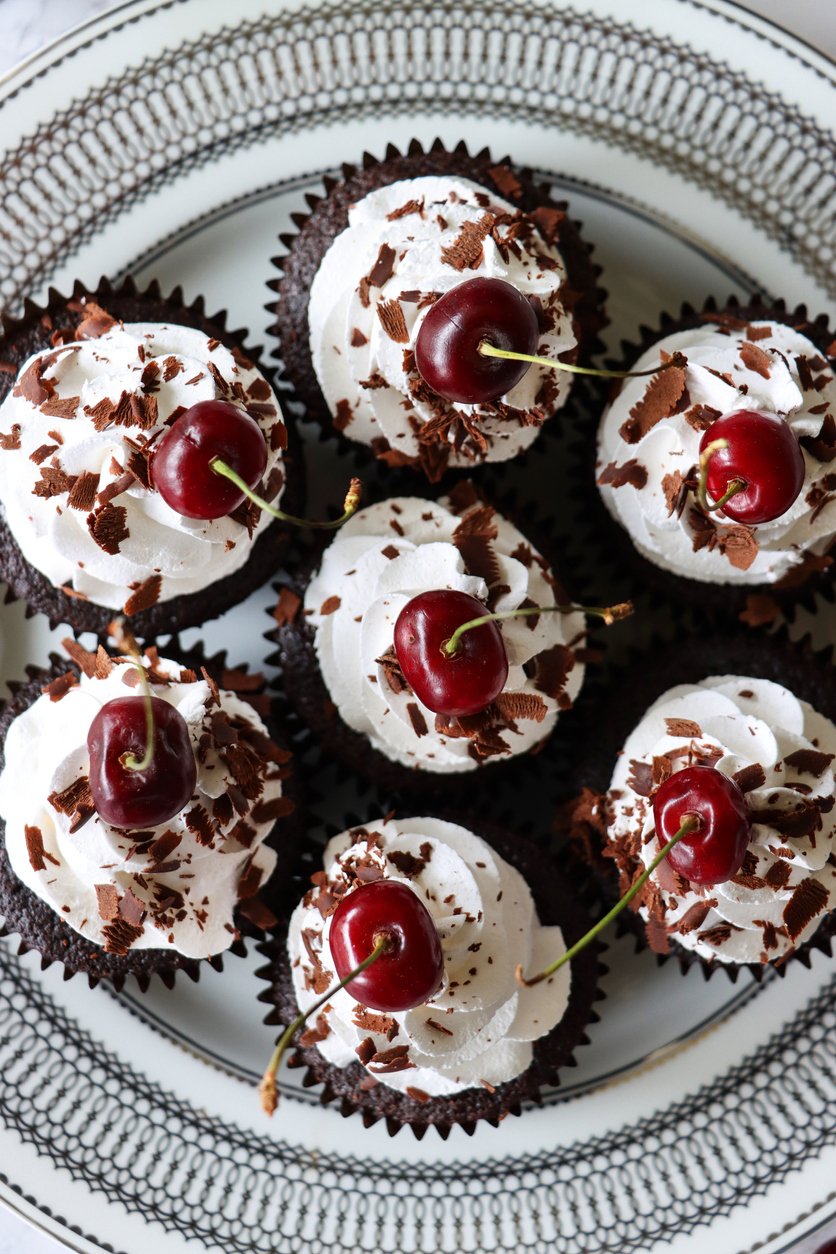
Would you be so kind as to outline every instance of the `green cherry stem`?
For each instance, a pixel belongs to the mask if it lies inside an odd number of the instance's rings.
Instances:
[[[259,1084],[259,1092],[262,1108],[267,1115],[272,1115],[278,1104],[278,1095],[276,1077],[283,1056],[297,1030],[338,992],[366,970],[394,945],[394,939],[387,935],[375,936],[375,944],[370,954],[344,978],[330,989],[305,1012],[299,1014],[285,1030],[279,1039],[266,1069]]]
[[[338,519],[330,521],[311,521],[290,515],[270,504],[252,490],[249,486],[228,464],[218,457],[213,457],[210,462],[210,468],[217,474],[231,481],[250,500],[262,509],[281,521],[297,526],[315,529],[337,529],[346,522],[357,511],[362,495],[362,483],[358,478],[352,478],[344,502],[344,512]]]
[[[515,970],[517,982],[526,987],[532,987],[548,978],[577,955],[583,949],[618,915],[641,890],[652,873],[682,838],[700,827],[703,821],[698,814],[687,814],[676,833],[664,846],[616,905],[578,941],[573,945],[553,963],[538,974],[530,978],[525,978],[522,965],[518,964]]]
[[[669,360],[651,369],[643,371],[621,371],[584,367],[559,361],[552,358],[497,348],[487,340],[482,340],[478,347],[478,351],[482,356],[526,362],[531,364],[542,365],[571,373],[606,378],[618,378],[643,377],[653,375],[671,367],[684,365],[685,360],[681,354],[675,352]]]
[[[714,453],[728,447],[728,441],[724,439],[718,439],[709,443],[701,453],[699,461],[699,476],[697,493],[700,506],[706,514],[719,510],[735,495],[747,486],[746,482],[739,478],[735,478],[730,481],[726,491],[713,505],[709,504],[707,490],[707,479],[710,460]]]
[[[461,624],[443,644],[442,649],[447,656],[452,656],[457,652],[462,635],[467,631],[494,621],[553,613],[571,613],[575,612],[598,617],[608,626],[631,615],[634,608],[631,600],[608,607],[590,607],[578,605],[573,603],[542,607],[535,606],[483,615]]]

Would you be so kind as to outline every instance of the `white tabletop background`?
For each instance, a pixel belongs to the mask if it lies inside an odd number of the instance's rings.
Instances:
[[[112,0],[0,0],[0,74],[73,26],[113,7]],[[798,36],[830,57],[836,60],[836,0],[749,0],[741,5]],[[0,1254],[58,1254],[66,1247],[34,1230],[0,1205]],[[793,1254],[813,1254],[828,1240],[836,1239],[836,1222],[812,1240],[800,1243]],[[715,1254],[736,1254],[735,1251],[719,1251]],[[636,4],[638,0],[625,0],[625,4]]]

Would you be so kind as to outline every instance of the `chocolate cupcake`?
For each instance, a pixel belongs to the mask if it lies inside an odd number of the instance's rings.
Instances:
[[[587,494],[584,511],[597,535],[603,571],[620,565],[651,590],[678,602],[740,615],[752,625],[772,619],[804,595],[812,608],[811,592],[824,589],[832,596],[836,531],[836,481],[830,467],[836,450],[836,382],[828,358],[835,346],[825,318],[809,319],[803,305],[789,312],[782,302],[767,305],[754,298],[744,306],[732,299],[720,310],[712,300],[699,313],[685,305],[679,319],[663,318],[659,332],[644,329],[640,348],[628,347],[620,369],[648,370],[678,354],[678,363],[648,378],[623,379],[601,417],[594,474],[605,509]],[[699,490],[701,448],[707,460],[707,493],[703,498]],[[731,493],[725,506],[718,505],[728,486]],[[591,484],[591,462],[588,458],[586,474]]]
[[[372,780],[385,794],[431,795],[455,805],[464,779],[486,770],[492,778],[509,777],[530,760],[574,703],[584,678],[586,621],[577,611],[507,619],[495,624],[509,665],[501,690],[472,715],[455,716],[436,712],[420,698],[402,672],[394,644],[394,627],[401,610],[419,593],[442,589],[475,596],[480,613],[565,604],[568,600],[546,560],[506,515],[481,499],[471,483],[463,481],[447,496],[434,501],[415,497],[392,498],[367,507],[354,516],[325,549],[318,567],[282,588],[276,610],[278,655],[282,688],[322,750],[338,759],[360,778]]]
[[[833,808],[836,704],[831,652],[819,655],[783,640],[736,637],[689,639],[665,655],[633,659],[628,672],[610,677],[612,688],[622,694],[618,704],[600,703],[586,730],[585,789],[558,821],[599,877],[604,897],[610,904],[628,889],[661,848],[653,802],[662,787],[688,767],[711,768],[733,782],[742,794],[748,832],[739,870],[722,882],[693,883],[663,861],[623,916],[640,939],[662,957],[676,956],[684,970],[697,963],[707,975],[721,968],[733,981],[744,968],[760,978],[769,967],[782,973],[791,959],[809,963],[814,948],[830,954],[836,904],[836,834]]]
[[[261,495],[297,514],[302,504],[302,469],[297,440],[293,440],[269,381],[251,361],[241,333],[228,331],[224,314],[207,317],[202,298],[186,306],[179,288],[164,298],[156,282],[141,293],[130,280],[115,288],[104,279],[93,294],[76,283],[70,300],[53,291],[45,309],[29,303],[21,321],[3,321],[0,354],[0,572],[13,594],[47,615],[53,625],[61,622],[105,636],[113,615],[126,615],[136,635],[148,637],[204,622],[242,600],[277,570],[291,530],[245,500],[224,518],[185,517],[165,501],[152,482],[154,451],[174,420],[198,402],[225,400],[264,436],[266,459]]]
[[[23,948],[39,951],[44,965],[62,962],[66,978],[82,971],[92,985],[105,978],[118,988],[133,974],[144,990],[154,975],[171,987],[178,970],[197,980],[204,961],[220,970],[224,952],[243,954],[242,935],[256,936],[274,921],[297,845],[293,780],[288,778],[290,753],[272,740],[253,703],[262,703],[263,677],[228,669],[218,657],[198,670],[159,658],[155,649],[148,648],[142,661],[155,698],[154,762],[125,787],[103,737],[119,735],[113,724],[103,728],[99,718],[116,700],[137,696],[138,671],[130,659],[99,650],[93,655],[70,639],[64,644],[74,663],[41,672],[17,690],[0,717],[0,910],[7,933],[17,933]],[[127,713],[137,715],[130,751],[140,758],[146,746],[145,703],[140,701]],[[159,822],[148,808],[181,786],[189,800],[175,799]],[[94,722],[100,747],[87,748]],[[129,810],[138,800],[142,818]]]
[[[445,1138],[455,1125],[470,1134],[481,1119],[495,1125],[508,1114],[519,1114],[522,1102],[540,1101],[542,1088],[555,1085],[594,1020],[600,969],[594,944],[544,982],[524,988],[514,975],[518,963],[529,977],[547,966],[587,930],[590,922],[575,892],[567,892],[541,853],[511,833],[485,840],[462,826],[436,818],[388,818],[334,836],[324,852],[323,866],[287,924],[263,950],[271,962],[260,974],[271,986],[260,998],[274,1007],[266,1022],[289,1024],[336,981],[331,939],[334,910],[348,899],[356,911],[363,895],[393,884],[428,911],[432,935],[441,943],[434,992],[410,1009],[380,1013],[361,1003],[362,994],[372,1000],[374,989],[350,986],[336,993],[299,1034],[293,1065],[306,1067],[305,1084],[323,1084],[322,1102],[339,1099],[344,1116],[358,1110],[367,1126],[383,1118],[391,1135],[407,1124],[419,1138],[432,1126]]]
[[[530,370],[499,399],[473,403],[446,401],[420,376],[415,363],[416,337],[427,312],[442,295],[470,279],[502,279],[527,297],[536,315],[535,350],[569,362],[588,361],[605,320],[598,272],[564,202],[556,202],[528,171],[513,169],[507,159],[495,161],[485,149],[472,157],[462,142],[450,153],[437,140],[427,152],[414,140],[404,156],[390,145],[382,162],[366,155],[361,168],[344,165],[342,182],[326,179],[323,199],[309,198],[311,213],[293,217],[299,232],[281,238],[289,253],[274,259],[282,277],[269,285],[277,292],[274,327],[285,372],[312,417],[372,452],[391,466],[415,466],[436,482],[446,469],[514,458],[533,442],[542,423],[565,403],[572,377],[564,372]]]

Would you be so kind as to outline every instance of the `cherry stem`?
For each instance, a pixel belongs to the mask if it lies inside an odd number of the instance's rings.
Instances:
[[[210,467],[216,474],[229,480],[251,501],[270,514],[281,521],[297,526],[315,529],[337,529],[346,522],[356,511],[360,503],[362,495],[362,483],[358,478],[352,478],[344,501],[344,512],[338,519],[331,521],[315,521],[304,519],[290,515],[270,504],[252,490],[246,482],[226,463],[220,457],[213,457],[210,462]]]
[[[680,353],[674,353],[669,360],[651,369],[642,371],[621,371],[583,367],[542,356],[522,353],[498,348],[486,340],[482,340],[478,346],[478,351],[482,356],[527,362],[533,364],[542,365],[572,373],[607,378],[619,378],[642,377],[654,375],[673,366],[683,366],[684,360]]]
[[[259,1085],[262,1109],[269,1115],[273,1114],[278,1104],[278,1094],[276,1080],[276,1075],[285,1052],[297,1030],[339,991],[367,969],[385,953],[392,949],[395,943],[392,937],[385,934],[375,935],[375,945],[370,954],[345,977],[322,996],[306,1011],[299,1014],[285,1030],[279,1039]]]
[[[679,829],[659,852],[648,866],[614,907],[579,940],[546,969],[531,978],[525,978],[522,965],[518,964],[515,970],[517,982],[526,987],[532,987],[548,978],[585,948],[629,903],[642,889],[652,873],[682,838],[700,827],[703,821],[699,815],[692,813],[686,815]]]
[[[727,439],[718,439],[709,443],[701,453],[699,462],[698,499],[701,507],[705,513],[719,510],[735,495],[747,486],[747,482],[739,478],[734,478],[728,483],[726,492],[712,505],[709,504],[707,492],[707,479],[710,460],[713,454],[729,446]]]
[[[112,625],[111,630],[120,647],[130,659],[131,663],[136,669],[139,675],[145,705],[146,739],[145,751],[142,758],[138,759],[132,754],[125,754],[121,763],[128,769],[134,771],[144,771],[151,765],[154,755],[154,732],[155,726],[152,694],[147,675],[136,640],[122,619],[116,619]]]
[[[488,614],[475,618],[460,625],[444,643],[441,650],[448,656],[452,656],[457,652],[461,637],[467,631],[494,621],[553,613],[569,613],[576,612],[599,617],[608,626],[631,615],[634,608],[631,600],[608,607],[587,607],[572,603],[542,607],[535,606]]]

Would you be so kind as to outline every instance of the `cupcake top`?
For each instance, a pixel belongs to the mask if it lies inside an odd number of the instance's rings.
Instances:
[[[719,320],[661,338],[636,361],[634,370],[650,369],[679,351],[687,361],[649,378],[628,378],[602,417],[598,439],[597,481],[606,506],[646,559],[684,578],[737,585],[777,584],[801,564],[827,552],[836,535],[836,484],[822,439],[836,416],[836,381],[815,344],[781,321],[723,321]],[[794,504],[775,520],[750,527],[714,511],[708,516],[699,506],[696,495],[700,440],[718,419],[734,412],[753,409],[782,417],[800,442],[805,466],[804,483]]]
[[[435,714],[420,702],[402,675],[393,646],[395,622],[404,606],[418,593],[435,589],[455,589],[479,598],[492,611],[556,604],[556,583],[546,563],[513,524],[478,499],[470,484],[464,484],[437,503],[418,498],[394,498],[359,511],[331,542],[305,594],[305,613],[315,632],[315,648],[326,687],[344,722],[369,739],[376,750],[405,766],[438,773],[462,772],[530,750],[550,734],[560,711],[571,706],[581,686],[584,669],[575,652],[586,631],[583,615],[553,613],[498,622],[510,666],[504,690],[484,712],[460,718]]]
[[[271,502],[280,498],[284,481],[282,457],[287,435],[275,394],[260,372],[239,352],[197,330],[171,324],[119,323],[90,301],[76,339],[29,357],[0,409],[0,493],[6,522],[26,560],[65,593],[129,614],[201,589],[243,566],[255,538],[272,520],[247,502],[228,516],[208,521],[181,517],[151,488],[150,464],[155,444],[179,414],[199,401],[221,398],[241,405],[260,425],[269,451],[262,492]]]
[[[417,372],[414,354],[416,337],[426,311],[440,296],[470,277],[505,279],[532,301],[540,324],[539,352],[552,358],[577,346],[571,313],[563,304],[566,272],[559,252],[542,237],[534,218],[470,180],[451,175],[402,180],[368,194],[350,208],[348,228],[337,236],[323,258],[312,285],[308,315],[311,353],[315,373],[338,429],[396,465],[418,461],[433,480],[447,467],[513,458],[534,441],[543,422],[564,402],[571,383],[566,372],[533,369],[500,401],[474,405],[449,403],[429,388]]]
[[[109,658],[102,648],[95,657],[73,646],[84,668],[52,682],[10,725],[4,747],[5,766],[0,774],[0,814],[5,824],[5,845],[14,874],[73,930],[113,954],[142,949],[173,950],[188,958],[204,958],[226,950],[238,934],[233,919],[236,909],[256,911],[255,895],[274,869],[277,855],[263,843],[279,817],[292,807],[282,795],[281,765],[289,756],[274,745],[253,707],[205,675],[201,678],[150,650],[143,659],[155,696],[175,707],[186,721],[198,768],[194,794],[184,811],[151,830],[130,831],[108,825],[96,812],[89,786],[90,758],[86,740],[93,718],[108,700],[137,694],[138,673],[126,657]]]
[[[624,889],[661,849],[654,825],[652,798],[657,786],[677,770],[705,763],[735,780],[744,793],[751,823],[749,845],[741,871],[725,883],[709,886],[692,885],[663,861],[637,899],[651,946],[667,953],[669,938],[704,959],[728,963],[764,963],[781,959],[812,936],[825,914],[836,906],[836,812],[833,808],[836,725],[779,684],[764,679],[726,675],[672,688],[655,702],[626,741],[604,803],[608,827],[605,853],[616,860]]]
[[[533,1056],[532,1042],[548,1033],[562,1018],[568,1003],[571,977],[568,965],[534,988],[520,987],[515,978],[515,964],[538,971],[565,951],[561,929],[540,926],[530,892],[520,874],[471,831],[449,822],[427,817],[387,821],[345,832],[331,839],[324,852],[324,871],[292,915],[287,942],[297,1003],[303,1012],[337,980],[329,948],[330,919],[340,898],[374,879],[389,878],[408,884],[424,902],[438,930],[445,962],[442,986],[428,1002],[405,1012],[386,1014],[367,1010],[344,988],[332,997],[301,1038],[301,1044],[315,1044],[327,1061],[342,1068],[359,1059],[376,1080],[422,1100],[485,1084],[495,1086],[511,1080],[529,1067]]]

